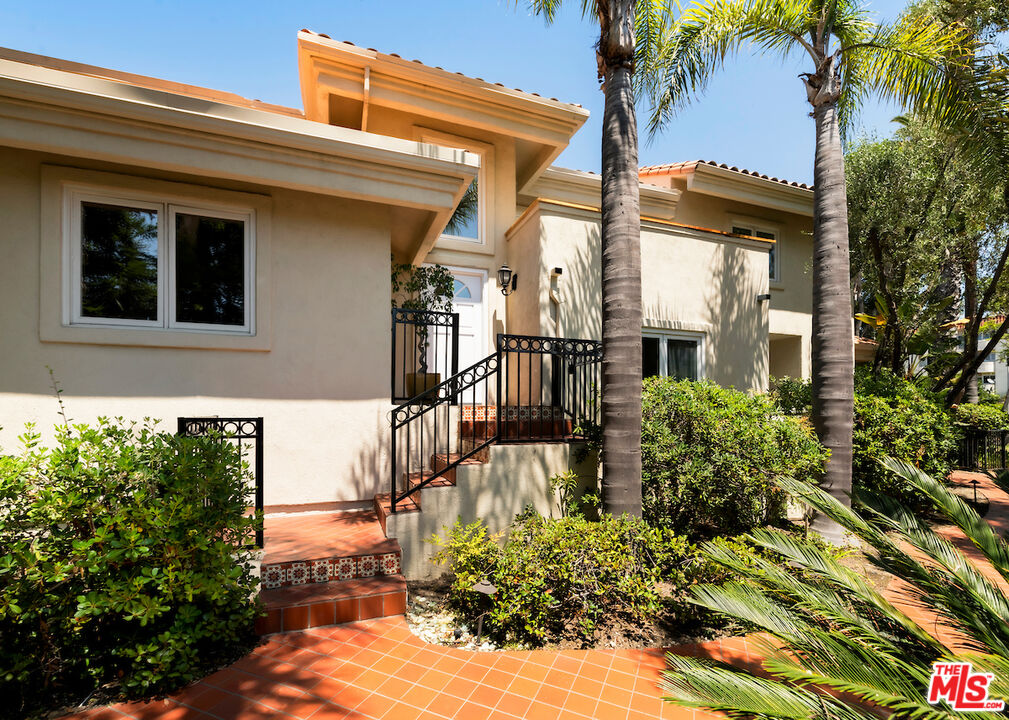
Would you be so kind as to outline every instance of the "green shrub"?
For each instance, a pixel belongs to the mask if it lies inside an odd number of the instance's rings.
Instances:
[[[1000,405],[988,404],[962,404],[954,407],[953,414],[954,420],[959,424],[976,430],[1009,430],[1009,416]]]
[[[935,477],[945,478],[950,470],[950,457],[955,447],[958,435],[950,417],[938,397],[920,385],[885,370],[874,376],[867,369],[859,368],[855,379],[855,407],[853,441],[853,483],[855,487],[882,492],[913,506],[919,506],[918,495],[905,480],[881,467],[879,460],[888,455],[908,463]]]
[[[566,639],[590,641],[599,622],[620,619],[639,622],[666,612],[693,613],[681,602],[697,560],[692,546],[667,530],[649,527],[642,520],[605,515],[596,523],[578,515],[551,520],[529,511],[518,517],[507,536],[490,534],[481,521],[468,525],[458,523],[435,541],[442,547],[436,558],[454,574],[448,604],[460,620],[473,626],[484,612],[484,633],[500,642],[541,643]],[[472,591],[473,585],[486,578],[497,588],[491,597]]]
[[[212,439],[181,438],[152,429],[103,420],[95,426],[59,427],[52,449],[45,448],[31,426],[22,437],[23,449],[18,456],[0,456],[0,665],[0,694],[5,700],[1,713],[22,718],[68,701],[79,702],[100,687],[104,694],[139,697],[171,690],[192,681],[231,657],[251,639],[257,606],[250,596],[256,586],[249,563],[241,561],[256,519],[246,516],[246,477],[237,451],[230,443]]]
[[[978,396],[978,403],[984,405],[996,405],[1001,406],[1003,402],[1003,398],[995,392],[989,390],[979,383]]]
[[[644,516],[649,523],[672,529],[691,538],[738,534],[782,516],[784,502],[775,489],[775,479],[782,476],[814,480],[822,470],[827,454],[803,420],[778,416],[776,407],[764,396],[754,396],[707,382],[677,381],[667,378],[649,378],[644,384],[642,439],[642,483]]]
[[[784,413],[790,415],[808,415],[811,409],[812,401],[811,384],[806,379],[787,377],[770,379],[770,396],[780,410]]]

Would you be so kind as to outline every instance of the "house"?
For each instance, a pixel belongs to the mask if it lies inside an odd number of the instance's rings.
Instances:
[[[588,113],[574,105],[301,31],[297,38],[303,109],[280,107],[221,92],[9,50],[0,50],[0,338],[0,447],[12,449],[25,422],[51,427],[57,410],[46,367],[52,367],[74,421],[102,417],[263,417],[265,425],[264,501],[267,511],[367,509],[378,494],[384,532],[417,550],[422,539],[460,514],[503,524],[528,503],[550,510],[549,476],[576,462],[571,444],[537,440],[575,439],[594,406],[599,352],[599,176],[552,166]],[[701,377],[745,389],[766,389],[769,375],[809,376],[812,188],[700,160],[641,169],[644,373]],[[454,273],[456,319],[402,314],[390,329],[390,254],[399,262],[443,264]],[[420,403],[393,402],[420,354],[441,386]],[[476,182],[478,216],[453,236],[443,232],[462,196]],[[449,330],[451,355],[429,358]],[[410,573],[421,574],[420,560],[403,558]]]

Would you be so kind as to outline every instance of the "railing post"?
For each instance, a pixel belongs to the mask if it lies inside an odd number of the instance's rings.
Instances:
[[[390,459],[390,491],[391,513],[396,513],[396,486],[397,454],[397,436],[396,419],[394,414],[392,419],[391,428]]]
[[[999,469],[1006,469],[1006,431],[1000,431],[1001,462]]]
[[[261,550],[264,546],[265,538],[264,496],[264,418],[259,416],[256,420],[256,441],[255,460],[256,500],[256,511],[259,516],[257,520],[256,539],[257,545]]]
[[[451,340],[451,377],[455,377],[459,371],[458,363],[459,333],[459,313],[452,313]],[[453,398],[452,405],[458,405],[458,398],[453,394]]]
[[[391,315],[391,329],[392,337],[391,342],[390,385],[390,397],[394,399],[397,397],[396,390],[396,357],[397,335],[396,308],[392,308]]]
[[[504,407],[502,400],[502,376],[505,372],[504,361],[504,352],[503,348],[502,335],[498,334],[496,340],[497,368],[496,391],[496,410],[495,414],[496,418],[496,428],[495,435],[497,440],[500,440],[502,436],[502,411]]]

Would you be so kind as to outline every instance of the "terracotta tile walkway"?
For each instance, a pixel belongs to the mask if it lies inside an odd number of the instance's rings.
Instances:
[[[221,720],[268,718],[369,718],[399,720],[450,718],[634,720],[648,718],[694,720],[715,717],[708,713],[675,707],[661,701],[657,681],[664,664],[662,650],[610,650],[477,653],[427,644],[412,634],[402,616],[270,636],[248,656],[165,700],[97,708],[72,717],[96,720],[120,718],[179,720],[215,718]],[[759,668],[760,658],[743,637],[673,648],[676,653],[722,660],[738,667]],[[1009,498],[982,475],[975,474],[991,503],[988,518],[999,533],[1009,528]],[[935,623],[935,616],[903,595],[899,582],[892,582],[885,593],[925,627],[932,627],[942,639],[957,642]],[[983,572],[994,577],[994,571],[954,527],[939,530],[968,553]],[[956,473],[953,481],[963,482],[972,476]]]
[[[317,720],[344,718],[434,719],[438,718],[493,719],[641,720],[658,718],[699,719],[713,716],[664,704],[656,684],[664,663],[662,650],[472,652],[426,644],[411,632],[402,616],[271,636],[250,655],[166,700],[101,708],[74,716],[93,720],[119,718],[161,718],[169,720],[216,718],[221,720],[288,717]],[[759,658],[749,651],[744,637],[676,649],[684,654],[717,658],[730,662],[758,664]]]

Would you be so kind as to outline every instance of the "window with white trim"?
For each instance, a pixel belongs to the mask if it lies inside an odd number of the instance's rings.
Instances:
[[[224,206],[198,206],[115,191],[69,189],[65,195],[67,267],[65,289],[71,325],[224,332],[254,334],[254,210]]]
[[[779,281],[778,235],[777,231],[771,229],[745,225],[736,225],[734,224],[731,231],[733,234],[742,235],[773,241],[769,249],[769,279],[775,282]]]
[[[642,336],[642,361],[643,377],[661,376],[682,379],[696,380],[704,377],[703,348],[703,334],[656,330],[644,330]]]

